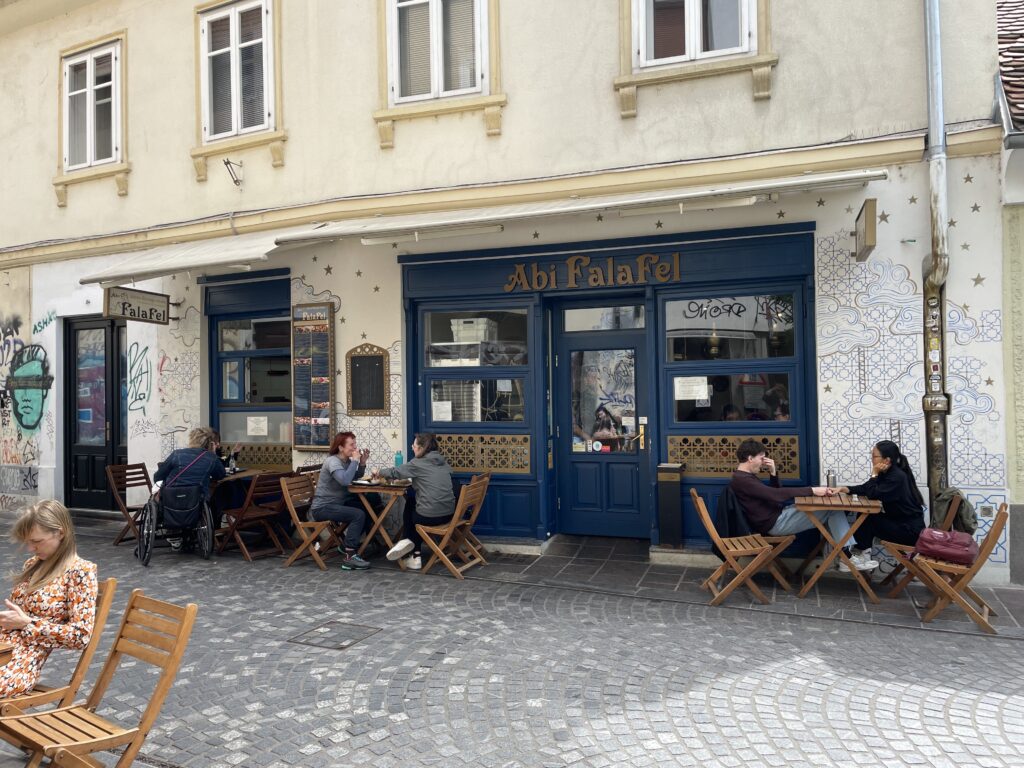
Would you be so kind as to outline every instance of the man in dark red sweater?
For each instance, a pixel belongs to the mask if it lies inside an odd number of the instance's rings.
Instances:
[[[833,495],[833,489],[822,487],[781,487],[774,460],[766,456],[765,445],[758,440],[743,441],[737,450],[739,464],[733,474],[730,485],[744,511],[751,528],[762,535],[780,536],[798,533],[815,527],[806,514],[798,510],[792,502],[795,497],[813,495],[822,496]],[[849,524],[844,511],[834,510],[813,513],[826,524],[835,541],[841,541],[849,530]],[[870,570],[878,566],[877,561],[871,560],[867,553],[851,554],[848,547],[844,549],[858,570]],[[763,483],[756,474],[766,468],[770,474],[770,486]],[[840,562],[840,570],[848,570],[844,562]]]

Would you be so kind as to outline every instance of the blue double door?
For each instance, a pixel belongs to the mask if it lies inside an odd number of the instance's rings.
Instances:
[[[557,303],[551,309],[554,361],[551,384],[557,531],[568,534],[642,538],[651,537],[650,427],[657,419],[648,409],[650,375],[653,364],[645,321],[645,304],[619,300],[605,304]]]

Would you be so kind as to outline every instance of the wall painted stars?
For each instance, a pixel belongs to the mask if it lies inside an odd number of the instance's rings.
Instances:
[[[980,212],[981,208],[980,204],[974,203],[971,207],[971,211],[974,212]]]
[[[604,219],[603,214],[599,213],[600,214],[597,214],[595,218],[597,222],[603,222]]]
[[[361,270],[357,270],[355,274],[357,278],[358,278],[362,277],[362,273],[363,274]]]
[[[826,202],[823,198],[819,198],[816,202],[817,207],[821,207],[825,206]]]
[[[845,208],[845,212],[848,214],[852,214],[853,212],[853,208],[852,206],[848,206]]]
[[[883,210],[878,216],[878,221],[881,223],[888,223],[889,221],[890,214]]]
[[[957,221],[956,220],[951,218],[948,222],[948,227],[953,228],[951,227],[956,227],[957,223]]]
[[[535,239],[539,239],[540,235],[541,234],[537,231],[534,231],[532,234],[532,238]]]
[[[780,209],[777,213],[777,218],[780,219],[784,219],[786,214],[785,211]]]
[[[375,293],[379,293],[380,291],[380,286],[374,286],[373,290]]]
[[[975,287],[982,286],[986,278],[982,276],[978,273],[974,278],[971,278]]]
[[[659,229],[663,228],[663,223],[661,220],[657,220],[655,224],[656,229]]]
[[[917,204],[918,200],[919,199],[915,196],[910,196],[908,199],[908,204],[913,205]]]
[[[994,380],[990,377],[985,379],[985,385],[990,386],[994,385]]]
[[[964,177],[963,181],[966,185],[967,184],[973,183],[973,176],[971,176],[968,172]]]
[[[965,251],[969,251],[970,249],[970,244],[968,243],[962,243],[961,245],[961,249]]]
[[[368,333],[364,332],[362,333],[361,334],[361,338],[365,340],[367,338],[367,334]]]
[[[334,268],[330,265],[328,265],[324,267],[325,275],[331,275]]]

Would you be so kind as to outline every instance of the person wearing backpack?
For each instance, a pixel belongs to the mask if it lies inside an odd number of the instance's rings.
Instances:
[[[869,516],[854,534],[857,547],[864,551],[870,551],[875,538],[900,544],[914,545],[925,526],[923,514],[924,502],[908,461],[896,443],[886,440],[876,443],[871,452],[872,477],[861,485],[839,487],[838,491],[882,502],[882,513]]]

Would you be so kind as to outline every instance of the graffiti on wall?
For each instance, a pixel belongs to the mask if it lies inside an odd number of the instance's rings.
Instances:
[[[54,379],[49,370],[49,364],[45,350],[39,345],[22,346],[14,355],[10,362],[10,372],[6,381],[6,390],[11,396],[13,416],[20,428],[27,433],[36,432],[44,413],[44,404]]]
[[[152,370],[152,363],[149,357],[149,347],[141,347],[137,342],[133,342],[129,348],[127,358],[127,407],[129,411],[140,411],[144,416],[151,396],[153,379]]]
[[[22,323],[21,315],[15,314],[8,315],[0,313],[0,366],[10,365],[15,355],[25,347],[24,341],[20,338]]]

